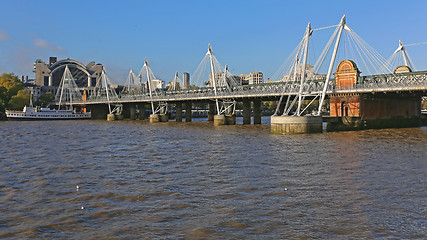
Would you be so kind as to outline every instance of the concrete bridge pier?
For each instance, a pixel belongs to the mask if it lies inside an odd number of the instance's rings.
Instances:
[[[182,112],[182,102],[177,102],[176,104],[175,102],[176,118],[176,122],[182,122],[183,115]]]
[[[312,133],[322,133],[322,116],[271,116],[271,133],[289,135],[293,134]]]
[[[225,115],[225,124],[228,125],[235,125],[236,123],[236,115],[232,114],[234,115]]]
[[[253,113],[254,120],[254,124],[261,124],[261,100],[257,99],[253,101],[253,109],[254,115]]]
[[[160,114],[158,115],[159,117],[159,122],[168,122],[169,121],[169,117],[168,114]]]
[[[226,116],[224,115],[214,115],[214,126],[225,125],[226,125]]]
[[[191,122],[192,116],[192,103],[190,102],[186,102],[185,105],[186,110],[185,115],[185,121],[187,122]]]
[[[115,121],[116,119],[116,118],[114,114],[107,114],[107,121]]]
[[[244,100],[243,103],[243,124],[251,124],[251,101],[247,100]]]
[[[160,122],[160,119],[158,114],[150,114],[149,119],[150,123],[156,123]]]
[[[114,114],[116,120],[124,120],[124,116],[121,114]]]
[[[208,105],[209,109],[208,116],[208,121],[214,121],[215,109],[216,105],[215,107],[215,103],[209,103]]]
[[[236,116],[234,115],[226,115],[222,114],[220,115],[214,115],[214,126],[225,125],[235,125],[236,123]]]

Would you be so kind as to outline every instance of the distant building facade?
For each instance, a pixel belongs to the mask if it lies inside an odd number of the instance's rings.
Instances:
[[[311,64],[306,64],[305,77],[306,80],[321,80],[326,79],[326,74],[318,74],[314,73],[314,66],[310,65]],[[294,77],[295,77],[295,81],[299,81],[301,80],[302,72],[303,69],[302,66],[297,66],[296,73],[291,75],[284,75],[283,78],[280,79],[279,82],[294,81]]]
[[[263,79],[263,73],[261,72],[251,72],[251,73],[247,75],[245,81],[247,81],[249,85],[256,84],[262,84],[264,82]]]
[[[261,84],[264,82],[263,77],[263,73],[261,72],[252,72],[248,74],[244,74],[229,76],[227,76],[227,83],[232,86],[235,85],[240,85],[257,84]],[[220,87],[225,86],[224,77],[224,73],[222,72],[215,72],[214,76],[217,84],[217,87]],[[212,77],[213,76],[209,75],[210,79],[209,80],[205,85],[208,87],[213,87]]]
[[[165,82],[162,80],[157,79],[153,79],[152,81],[151,79],[151,90],[153,91],[157,89],[165,89]],[[148,85],[148,81],[146,82],[145,82],[144,86],[147,92],[149,91]]]
[[[186,72],[185,73],[184,71],[182,80],[183,84],[182,88],[185,89],[187,89],[190,85],[190,74]]]
[[[239,75],[241,83],[241,85],[257,84],[261,84],[264,83],[263,74],[262,72],[252,72],[248,74],[243,74]]]
[[[241,85],[248,85],[248,81],[246,80],[248,75],[249,74],[240,74],[239,77],[239,79],[241,83]]]
[[[56,57],[50,57],[48,64],[39,59],[36,60],[34,64],[34,71],[36,76],[35,83],[37,86],[41,86],[58,87],[62,78],[65,68],[67,65],[75,80],[78,87],[94,87],[101,75],[103,67],[102,64],[95,64],[95,62],[90,62],[89,64],[85,65],[75,60],[69,58],[58,61]]]

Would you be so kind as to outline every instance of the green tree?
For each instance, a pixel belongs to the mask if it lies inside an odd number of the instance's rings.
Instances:
[[[24,88],[24,83],[20,82],[18,77],[12,73],[3,73],[0,77],[0,105],[3,105],[3,108],[8,108],[9,106],[8,105],[13,96],[17,95],[18,92]]]
[[[22,89],[24,90],[19,90],[17,94],[14,96],[12,96],[8,104],[8,108],[12,109],[13,110],[21,110],[25,107],[23,106],[29,106],[31,94],[26,90]]]
[[[48,106],[52,101],[53,103],[53,101],[55,97],[51,92],[45,92],[47,93],[43,93],[39,98],[35,104],[35,105],[39,106],[44,107]]]
[[[276,109],[278,102],[276,101],[263,101],[262,104],[262,108],[265,110],[274,111]]]
[[[7,89],[4,87],[0,87],[0,113],[5,111],[6,104],[5,101],[7,94]]]

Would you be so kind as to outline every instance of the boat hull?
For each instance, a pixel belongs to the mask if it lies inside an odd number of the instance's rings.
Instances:
[[[65,120],[89,120],[91,119],[90,115],[89,117],[64,117],[60,118],[44,117],[8,117],[6,118],[10,121],[44,121],[49,120],[47,121]]]
[[[91,113],[77,113],[67,110],[58,110],[38,109],[34,110],[33,108],[29,108],[25,107],[23,111],[14,111],[6,110],[6,115],[8,120],[17,121],[35,121],[58,120],[84,120],[91,119]]]

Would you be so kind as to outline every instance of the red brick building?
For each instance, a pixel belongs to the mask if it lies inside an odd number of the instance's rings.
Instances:
[[[337,118],[331,125],[347,128],[372,128],[395,127],[416,126],[421,124],[421,96],[418,94],[402,92],[400,93],[368,93],[358,94],[354,93],[344,94],[330,94],[330,116]],[[350,60],[342,60],[339,64],[335,73],[335,79],[336,89],[352,89],[358,82],[360,72],[355,63]],[[400,68],[398,72],[402,71],[401,65]],[[408,67],[407,71],[411,71]]]

